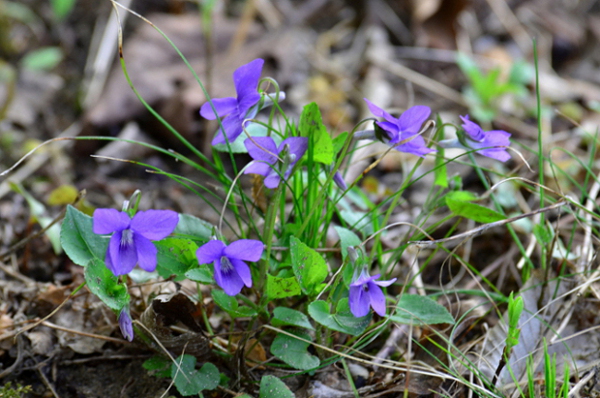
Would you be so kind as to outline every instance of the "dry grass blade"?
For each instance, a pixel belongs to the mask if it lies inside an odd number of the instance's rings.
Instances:
[[[483,225],[465,232],[451,236],[451,237],[441,239],[426,241],[410,241],[409,244],[419,247],[426,247],[439,244],[443,244],[452,241],[466,239],[479,235],[489,229],[514,222],[524,218],[530,217],[559,208],[568,204],[569,202],[565,200],[562,200],[554,204],[528,213]]]

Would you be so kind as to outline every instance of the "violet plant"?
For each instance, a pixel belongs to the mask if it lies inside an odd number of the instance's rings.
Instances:
[[[297,122],[286,116],[276,102],[286,97],[281,92],[267,93],[262,87],[278,87],[273,79],[261,79],[263,59],[257,59],[237,69],[232,77],[237,97],[208,99],[199,112],[203,118],[220,121],[213,140],[213,161],[201,156],[202,165],[184,156],[156,148],[221,183],[228,195],[216,196],[200,178],[171,175],[147,164],[141,165],[164,174],[193,191],[219,214],[226,226],[209,224],[196,216],[169,210],[136,211],[127,201],[122,212],[112,209],[97,209],[92,218],[69,206],[61,234],[62,246],[73,261],[83,267],[88,288],[118,315],[118,324],[124,339],[143,343],[153,339],[144,328],[137,327],[144,303],[133,303],[127,286],[137,264],[149,278],[187,280],[212,287],[211,297],[204,297],[200,288],[193,299],[200,303],[210,300],[237,321],[230,326],[241,325],[259,341],[271,341],[270,353],[284,366],[301,371],[319,368],[343,358],[339,355],[369,349],[369,343],[376,339],[390,322],[419,323],[453,323],[453,319],[443,306],[430,299],[405,293],[406,281],[397,280],[399,260],[411,241],[419,241],[438,226],[428,224],[426,215],[418,216],[398,247],[390,247],[378,239],[386,233],[392,213],[397,209],[407,188],[422,177],[414,173],[427,156],[435,160],[437,166],[426,173],[435,173],[435,181],[424,207],[434,209],[446,205],[450,217],[466,217],[485,224],[505,217],[500,213],[471,202],[478,198],[460,190],[460,184],[449,187],[448,169],[452,160],[444,158],[444,148],[457,147],[504,162],[508,160],[509,134],[503,131],[485,131],[467,117],[462,117],[462,129],[456,126],[458,140],[444,140],[442,126],[429,120],[431,109],[421,105],[411,107],[396,117],[365,98],[368,108],[376,118],[372,129],[344,132],[335,136],[323,123],[316,103],[306,105]],[[376,204],[360,191],[361,174],[353,181],[345,181],[339,172],[365,140],[382,142],[395,150],[414,155],[414,162],[400,189]],[[226,170],[219,155],[235,158],[238,151],[247,152],[253,160],[239,171],[233,163],[234,175]],[[419,313],[419,305],[435,306],[437,313],[425,319],[400,317],[398,312]],[[209,386],[190,384],[173,375],[177,389],[197,394]],[[261,189],[249,193],[239,182],[247,173],[255,176]],[[260,110],[273,104],[268,122],[258,119]],[[213,326],[204,318],[206,332],[219,348]],[[225,211],[218,209],[205,194],[214,195]],[[179,357],[180,366],[195,366],[184,356]],[[316,351],[308,351],[310,341],[319,343]],[[301,347],[291,356],[285,346]],[[244,144],[233,151],[233,144],[241,139]],[[332,245],[332,231],[338,236]],[[231,356],[225,349],[219,354]]]

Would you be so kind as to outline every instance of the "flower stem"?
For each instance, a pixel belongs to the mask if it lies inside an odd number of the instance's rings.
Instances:
[[[266,244],[265,259],[259,262],[259,279],[257,282],[257,287],[259,291],[263,292],[267,277],[269,267],[271,250],[273,243],[272,242],[274,231],[278,206],[281,196],[283,184],[280,184],[276,189],[271,201],[270,201],[265,219],[265,225],[263,235],[263,242]]]

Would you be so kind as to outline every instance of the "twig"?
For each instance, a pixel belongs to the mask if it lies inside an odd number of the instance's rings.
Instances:
[[[97,339],[123,344],[124,343],[129,344],[129,342],[125,340],[96,334],[88,333],[68,328],[57,325],[52,323],[48,321],[42,321],[41,324],[50,328],[74,334]]]
[[[36,152],[38,149],[47,144],[59,141],[68,141],[73,139],[73,137],[77,136],[81,130],[81,125],[76,121],[57,137],[46,141],[34,148],[18,160],[14,165],[0,173],[1,178],[16,169],[19,165]],[[30,159],[24,167],[19,170],[11,177],[11,181],[19,182],[26,179],[38,169],[46,164],[50,158],[50,153],[41,153]],[[10,188],[6,180],[0,183],[0,198],[9,192],[10,192]]]
[[[34,280],[27,277],[23,275],[17,271],[15,271],[6,265],[2,262],[3,257],[4,256],[0,255],[0,270],[7,274],[8,275],[24,283],[24,284],[28,286],[35,285],[36,283]]]
[[[476,236],[491,228],[508,224],[521,219],[529,217],[555,209],[565,205],[569,202],[562,200],[554,204],[528,213],[506,219],[482,225],[471,230],[446,238],[436,240],[424,241],[410,241],[407,243],[419,247],[431,246],[433,245],[446,243],[454,240],[463,239]]]
[[[55,398],[60,398],[56,391],[52,385],[43,372],[40,367],[37,367],[36,369],[43,383],[46,387],[51,392],[54,397]]]
[[[0,261],[4,260],[8,255],[17,250],[25,245],[30,241],[42,235],[54,225],[62,219],[65,215],[67,207],[65,207],[48,225],[32,235],[29,235],[13,245],[8,249],[4,253],[0,254]],[[75,205],[84,198],[86,194],[86,189],[79,192],[72,205]]]
[[[397,350],[397,345],[400,340],[404,335],[408,335],[407,331],[408,325],[402,324],[396,324],[392,330],[389,336],[380,350],[378,351],[373,360],[373,363],[377,364],[381,363]]]
[[[23,338],[22,336],[17,338],[17,357],[15,361],[14,361],[12,365],[0,372],[0,379],[1,379],[13,373],[14,370],[19,366],[23,359],[23,354],[24,350],[23,345]]]
[[[55,315],[73,296],[75,294],[85,285],[85,281],[73,291],[62,303],[49,314],[42,319],[38,319],[32,324],[26,327],[19,330],[16,330],[10,333],[0,336],[0,341],[2,341],[12,337],[17,337],[24,332],[28,331],[35,328]]]

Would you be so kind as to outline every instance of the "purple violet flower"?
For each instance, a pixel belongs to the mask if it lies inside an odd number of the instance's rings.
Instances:
[[[375,312],[381,316],[385,316],[386,310],[385,297],[380,287],[387,287],[397,280],[396,278],[386,281],[375,281],[381,275],[370,276],[364,268],[359,276],[350,284],[349,293],[349,304],[352,314],[356,317],[362,317],[368,314],[370,305]]]
[[[264,249],[264,244],[258,240],[242,239],[227,245],[221,241],[217,240],[210,241],[197,249],[196,254],[199,264],[204,264],[213,263],[214,267],[214,277],[216,282],[228,295],[233,296],[237,295],[244,286],[251,287],[252,283],[250,268],[244,261],[259,261]]]
[[[342,175],[339,171],[336,171],[333,178],[334,183],[337,185],[340,190],[344,191],[348,190],[348,187]]]
[[[133,341],[134,335],[132,320],[128,309],[123,308],[120,313],[118,320],[121,332],[124,338],[129,341]]]
[[[484,148],[476,151],[481,155],[495,159],[504,162],[512,158],[506,149],[510,144],[509,138],[511,134],[505,131],[499,130],[485,131],[477,124],[469,120],[469,116],[459,116],[463,122],[462,126],[466,134],[465,138],[469,147],[473,149]]]
[[[161,240],[173,232],[177,225],[179,218],[176,212],[168,210],[150,210],[138,212],[131,220],[127,213],[118,211],[114,209],[95,209],[93,216],[93,232],[97,234],[107,234],[114,233],[110,240],[105,259],[106,266],[117,276],[127,274],[132,271],[136,264],[148,272],[155,271],[157,250],[151,240]]]
[[[288,178],[295,164],[302,158],[308,147],[308,137],[291,137],[282,141],[278,148],[271,137],[253,137],[245,140],[244,143],[250,156],[254,159],[244,171],[244,174],[256,174],[264,176],[264,185],[268,188],[273,189],[279,186],[282,174],[285,181]],[[281,167],[287,167],[282,171]]]
[[[399,151],[413,154],[422,157],[429,153],[436,151],[427,147],[424,138],[418,135],[422,125],[427,119],[431,112],[429,107],[420,105],[411,107],[404,112],[399,118],[395,118],[365,98],[367,104],[369,109],[374,116],[384,118],[386,121],[376,122],[376,125],[382,129],[388,136],[385,142]],[[401,145],[395,145],[405,140],[409,140]]]
[[[240,67],[234,72],[233,77],[235,87],[237,94],[237,98],[229,97],[212,99],[201,107],[200,112],[201,116],[207,119],[212,120],[216,119],[217,114],[222,120],[222,126],[217,133],[212,142],[213,145],[226,143],[225,136],[229,142],[233,142],[243,131],[242,124],[245,119],[253,118],[259,110],[255,106],[259,101],[261,97],[258,91],[258,84],[264,63],[264,59],[256,59]],[[211,101],[214,107],[214,111],[211,105]]]

